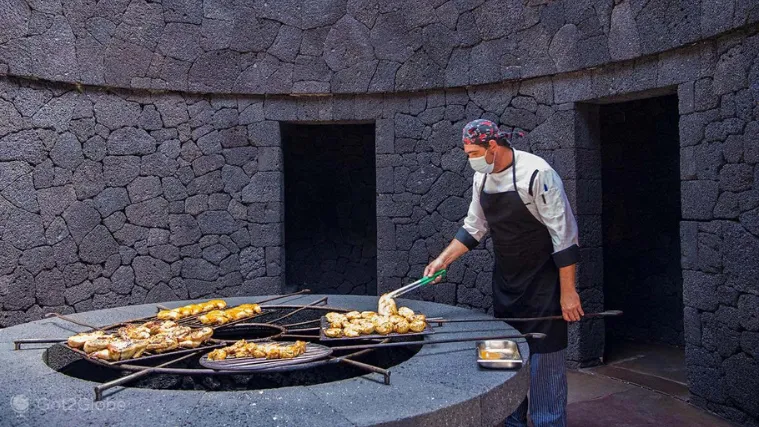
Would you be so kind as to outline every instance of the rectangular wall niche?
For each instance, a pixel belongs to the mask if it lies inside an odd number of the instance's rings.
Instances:
[[[605,307],[612,309],[622,309],[626,314],[607,328],[606,355],[626,341],[667,343],[665,344],[684,346],[681,256],[679,228],[681,212],[679,163],[678,101],[675,95],[599,106],[601,149],[602,207],[604,295]]]
[[[285,183],[285,238],[286,286],[289,290],[310,289],[315,293],[358,294],[376,295],[377,268],[376,259],[376,235],[375,124],[304,124],[282,123],[281,130],[284,157]]]

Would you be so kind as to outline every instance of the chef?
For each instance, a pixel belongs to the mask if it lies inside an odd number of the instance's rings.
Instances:
[[[494,315],[498,317],[541,317],[561,314],[564,320],[522,322],[514,325],[523,333],[538,332],[547,334],[546,339],[530,341],[531,356],[530,360],[531,378],[529,405],[530,418],[535,427],[566,425],[567,384],[565,365],[565,353],[567,345],[567,322],[578,321],[584,314],[575,286],[576,266],[579,255],[577,225],[558,174],[545,160],[531,153],[515,150],[511,147],[510,134],[500,131],[496,123],[482,119],[469,122],[463,129],[463,148],[474,171],[472,200],[463,226],[446,249],[425,268],[425,277],[443,269],[475,246],[490,232],[493,244],[495,263],[492,280]],[[526,398],[506,422],[506,426],[527,426],[528,399]]]

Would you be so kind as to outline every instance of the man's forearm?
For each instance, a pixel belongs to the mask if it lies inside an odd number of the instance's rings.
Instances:
[[[559,268],[560,283],[561,291],[562,293],[569,292],[576,292],[576,263],[571,265]]]
[[[457,239],[453,239],[446,249],[438,256],[438,260],[440,260],[445,266],[449,265],[457,259],[464,254],[470,250],[467,247]]]

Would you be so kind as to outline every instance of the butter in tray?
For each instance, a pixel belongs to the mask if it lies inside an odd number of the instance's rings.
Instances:
[[[477,349],[478,364],[482,367],[492,369],[519,369],[522,365],[522,357],[516,342],[509,340],[489,340],[477,342]]]

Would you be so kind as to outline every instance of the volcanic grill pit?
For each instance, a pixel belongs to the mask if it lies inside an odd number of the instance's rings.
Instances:
[[[129,383],[124,386],[151,389],[220,391],[269,389],[282,387],[305,386],[338,381],[365,375],[367,371],[341,363],[328,364],[316,363],[310,368],[273,373],[233,374],[153,374]],[[284,328],[279,325],[301,323],[316,320],[336,308],[306,308],[272,325],[264,323],[269,319],[276,319],[293,311],[295,308],[275,308],[247,323],[240,323],[219,329],[214,332],[214,338],[231,342],[241,339],[252,340],[277,339],[285,331],[295,333],[309,324]],[[115,367],[108,367],[92,363],[67,348],[62,344],[55,344],[46,351],[44,359],[48,366],[68,376],[98,383],[106,383],[117,379],[129,373]],[[421,342],[419,346],[401,347],[374,350],[351,359],[386,369],[408,360],[418,352],[421,347]],[[171,368],[198,370],[207,370],[198,362],[202,355],[198,355],[171,365]],[[169,354],[151,364],[155,365],[170,360],[173,356]],[[331,346],[345,345],[345,342],[335,341],[320,344]],[[351,344],[374,343],[368,340],[355,340]],[[409,337],[403,339],[418,341],[420,337]],[[140,359],[135,359],[133,364],[140,364]],[[343,351],[338,355],[343,355],[349,352]],[[308,341],[318,341],[317,337]],[[341,308],[336,311],[349,311]]]
[[[388,385],[383,384],[383,376],[341,363],[328,364],[308,369],[273,374],[185,375],[148,374],[121,387],[110,388],[101,393],[103,403],[113,402],[138,415],[140,424],[206,424],[303,425],[306,419],[310,425],[350,426],[365,425],[416,425],[420,426],[461,425],[491,426],[502,422],[523,401],[529,386],[529,350],[525,340],[517,339],[524,363],[521,369],[510,371],[483,370],[478,367],[474,341],[432,344],[439,340],[519,334],[514,328],[501,322],[474,322],[468,323],[446,323],[411,347],[376,350],[356,359],[390,369],[393,378]],[[74,334],[88,329],[58,318],[49,318],[0,330],[0,361],[6,375],[0,376],[0,401],[11,402],[16,395],[26,397],[31,404],[22,415],[9,405],[0,406],[0,419],[9,420],[11,425],[61,424],[134,425],[134,416],[124,416],[124,411],[99,411],[79,412],[50,410],[49,402],[70,402],[87,407],[93,407],[93,391],[115,375],[111,367],[103,367],[83,361],[74,352],[48,344],[25,344],[21,350],[14,350],[14,343],[31,339],[59,342]],[[114,308],[70,315],[72,319],[92,325],[102,325],[155,315],[155,304]],[[462,308],[422,301],[400,301],[431,318],[466,318],[487,320],[493,317]],[[378,297],[341,295],[329,295],[329,306],[362,310],[376,310]],[[282,323],[300,323],[316,317],[315,310],[304,310]],[[280,304],[307,305],[323,295],[303,295]],[[230,306],[257,301],[267,297],[234,297],[225,299]],[[197,366],[197,358],[175,366],[179,368]],[[176,301],[169,306],[184,305],[198,301]],[[285,336],[277,339],[292,341],[298,338]],[[252,323],[263,323],[266,318],[255,318]]]

